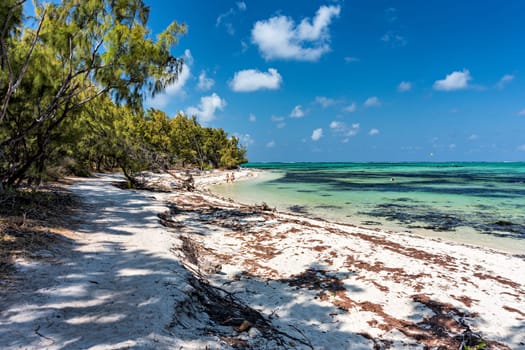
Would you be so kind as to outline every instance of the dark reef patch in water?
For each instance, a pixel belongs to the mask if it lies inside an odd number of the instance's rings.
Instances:
[[[301,214],[308,214],[308,211],[306,206],[297,205],[293,205],[289,207],[288,206],[288,210],[294,213]]]
[[[421,227],[436,231],[454,231],[458,226],[462,226],[463,220],[452,215],[433,211],[431,208],[425,208],[428,210],[422,210],[422,206],[413,206],[388,203],[377,205],[374,211],[362,213],[363,214],[375,217],[381,217],[391,221],[396,221],[410,228]],[[424,223],[424,225],[420,227],[419,223]]]
[[[487,211],[495,209],[492,206],[483,204],[476,204],[471,206],[477,209]]]
[[[498,218],[486,213],[474,213],[467,215],[460,213],[450,212],[440,212],[428,206],[419,205],[415,206],[391,203],[384,203],[376,206],[372,211],[358,213],[368,216],[382,218],[391,221],[395,221],[408,228],[415,229],[425,229],[439,232],[454,231],[459,227],[470,227],[483,234],[490,234],[499,237],[509,237],[521,239],[525,239],[525,225],[510,221]]]
[[[443,171],[415,172],[394,172],[386,174],[382,172],[357,171],[342,173],[327,171],[295,171],[288,171],[284,177],[273,181],[274,184],[293,183],[300,183],[316,185],[322,184],[335,191],[378,191],[407,193],[411,192],[432,193],[455,195],[466,195],[484,198],[520,198],[525,197],[525,188],[515,185],[524,180],[522,177],[489,174],[475,174],[468,172],[447,172]],[[392,177],[404,180],[393,182],[389,181]]]
[[[319,206],[315,206],[315,208],[322,209],[340,209],[344,208],[342,206],[332,205],[317,205]]]
[[[376,226],[382,226],[382,223],[377,221],[365,220],[363,221],[361,221],[362,226],[363,225]]]
[[[350,206],[360,208],[364,217],[359,219],[366,225],[381,225],[377,221],[394,221],[407,228],[418,228],[437,231],[458,231],[463,227],[469,227],[481,233],[504,237],[514,237],[525,241],[525,164],[446,163],[360,164],[337,163],[325,164],[305,164],[274,164],[275,168],[284,171],[284,177],[269,182],[273,185],[289,188],[291,184],[300,188],[297,192],[310,193],[318,199],[332,193],[334,198],[346,200],[342,207]],[[378,193],[382,193],[382,204],[372,207]],[[328,198],[322,202],[330,204],[332,199]],[[297,206],[301,211],[306,212],[306,207]],[[314,207],[310,205],[309,210],[313,211]]]
[[[515,238],[525,238],[525,225],[507,221],[503,220],[498,220],[498,221],[483,225],[482,228],[491,233],[500,236],[504,236],[508,237],[511,236]]]
[[[399,202],[414,202],[414,200],[410,198],[406,197],[399,197],[401,198],[397,198],[393,199],[394,201]]]

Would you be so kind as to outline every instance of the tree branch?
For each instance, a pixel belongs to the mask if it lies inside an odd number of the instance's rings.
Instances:
[[[8,55],[6,53],[7,63],[10,68],[10,76],[6,94],[5,95],[4,100],[2,104],[2,109],[0,112],[0,124],[3,120],[7,112],[7,108],[9,105],[9,101],[22,82],[22,78],[23,79],[29,65],[29,61],[37,42],[40,35],[40,31],[44,22],[46,15],[46,10],[45,8],[41,18],[36,31],[35,36],[27,54],[23,65],[17,80],[13,84],[12,77],[12,69],[11,69]]]

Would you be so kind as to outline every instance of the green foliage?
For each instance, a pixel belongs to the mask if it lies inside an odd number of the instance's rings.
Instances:
[[[163,111],[151,109],[142,115],[127,107],[113,105],[111,100],[101,98],[98,104],[86,109],[87,115],[83,118],[79,118],[70,130],[74,142],[69,144],[72,150],[69,154],[76,159],[78,164],[82,164],[89,169],[110,170],[116,167],[121,168],[128,177],[132,178],[135,173],[143,170],[162,171],[177,166],[197,166],[202,169],[219,167],[233,168],[245,162],[245,149],[240,147],[236,138],[231,138],[221,129],[204,128],[193,118],[180,114],[171,119]]]
[[[0,35],[5,39],[10,36],[14,35],[14,31],[21,25],[23,18],[22,6],[20,6],[20,0],[3,0],[0,3]]]
[[[478,343],[474,345],[465,345],[463,349],[466,350],[483,350],[488,349],[488,347],[486,343],[483,339],[480,339]]]
[[[50,174],[59,175],[69,172],[86,175],[88,171],[121,168],[129,176],[143,169],[162,170],[174,165],[196,165],[202,168],[213,167],[233,167],[245,161],[245,150],[238,147],[238,140],[228,137],[225,131],[200,127],[195,119],[179,115],[171,119],[159,110],[142,111],[142,102],[146,95],[155,95],[176,80],[182,68],[183,61],[173,56],[170,51],[186,28],[174,21],[154,39],[147,25],[149,9],[142,0],[64,0],[60,2],[35,1],[36,13],[34,23],[24,22],[23,0],[2,0],[0,8],[0,187],[15,186],[25,180],[38,182]]]

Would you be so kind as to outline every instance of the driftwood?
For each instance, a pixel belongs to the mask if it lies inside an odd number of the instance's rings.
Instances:
[[[124,172],[127,182],[118,182],[114,185],[123,189],[128,189],[130,188],[155,192],[170,192],[175,189],[187,191],[195,191],[195,185],[193,176],[188,171],[185,176],[181,176],[168,170],[161,173],[153,174],[155,173],[140,173],[132,176]],[[170,176],[176,181],[170,181],[165,177],[161,176],[165,174]]]
[[[182,178],[178,176],[175,173],[168,171],[165,172],[174,178],[181,183],[182,190],[193,191],[195,190],[195,185],[193,176],[189,173],[188,172],[186,177]]]
[[[247,206],[247,208],[255,213],[262,212],[275,212],[276,210],[276,208],[271,208],[267,203],[263,202],[259,205],[253,205]]]
[[[184,227],[184,224],[174,219],[170,211],[165,211],[167,212],[159,213],[158,216],[160,219],[160,223],[164,226],[169,228],[180,229]]]

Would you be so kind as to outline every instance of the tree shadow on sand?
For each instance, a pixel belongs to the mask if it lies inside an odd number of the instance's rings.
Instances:
[[[48,258],[37,260],[26,259],[16,263],[10,281],[4,281],[5,288],[0,289],[0,349],[24,348],[35,349],[47,348],[56,349],[143,347],[178,347],[186,341],[195,343],[194,348],[204,347],[210,344],[221,344],[220,339],[201,332],[210,321],[205,314],[199,311],[192,320],[190,329],[171,327],[172,321],[180,316],[175,314],[176,306],[190,302],[187,282],[191,275],[170,253],[164,254],[138,246],[134,247],[126,244],[129,237],[143,230],[151,230],[152,240],[159,243],[159,236],[166,237],[165,242],[170,242],[170,234],[158,224],[158,205],[139,192],[120,191],[95,180],[87,180],[73,186],[73,192],[80,196],[88,209],[82,215],[77,231],[83,236],[82,243],[62,242],[60,249],[48,250]]]
[[[69,257],[61,259],[60,268],[53,268],[53,275],[49,274],[48,264],[41,263],[22,272],[26,273],[28,279],[17,288],[16,295],[9,295],[2,301],[0,343],[2,348],[38,348],[42,347],[59,348],[86,348],[97,346],[137,345],[139,339],[154,335],[160,330],[152,328],[159,318],[158,311],[170,313],[170,309],[162,310],[162,304],[171,305],[160,300],[154,288],[148,287],[147,293],[143,290],[138,295],[136,290],[147,285],[152,286],[161,285],[165,287],[178,281],[166,271],[183,271],[174,261],[164,260],[140,250],[126,252],[121,244],[104,242],[105,251],[96,253],[72,251],[68,253]],[[123,270],[136,270],[136,275],[122,275]],[[94,269],[90,266],[97,266],[101,269]]]
[[[155,253],[144,247],[127,245],[129,237],[144,229],[150,229],[152,237],[162,235],[178,249],[182,246],[181,241],[173,238],[176,232],[169,232],[158,223],[159,204],[139,192],[122,191],[105,185],[95,179],[74,185],[72,190],[80,196],[88,209],[81,218],[78,230],[85,238],[80,243],[66,242],[49,259],[16,265],[18,281],[10,284],[10,289],[0,290],[0,348],[7,349],[148,348],[177,348],[189,346],[195,348],[243,348],[263,349],[312,348],[308,338],[321,338],[327,331],[308,329],[304,330],[291,324],[281,329],[274,321],[277,316],[264,313],[224,290],[198,278],[172,254]],[[294,307],[290,312],[311,315],[312,322],[321,313],[327,314],[331,310],[312,304]],[[290,302],[297,296],[292,288],[277,288],[273,296],[282,303]],[[350,340],[358,335],[334,329],[329,331],[337,339],[344,338]],[[259,299],[265,309],[271,309],[273,300]],[[266,281],[257,281],[263,286]],[[335,348],[327,344],[324,348]]]

